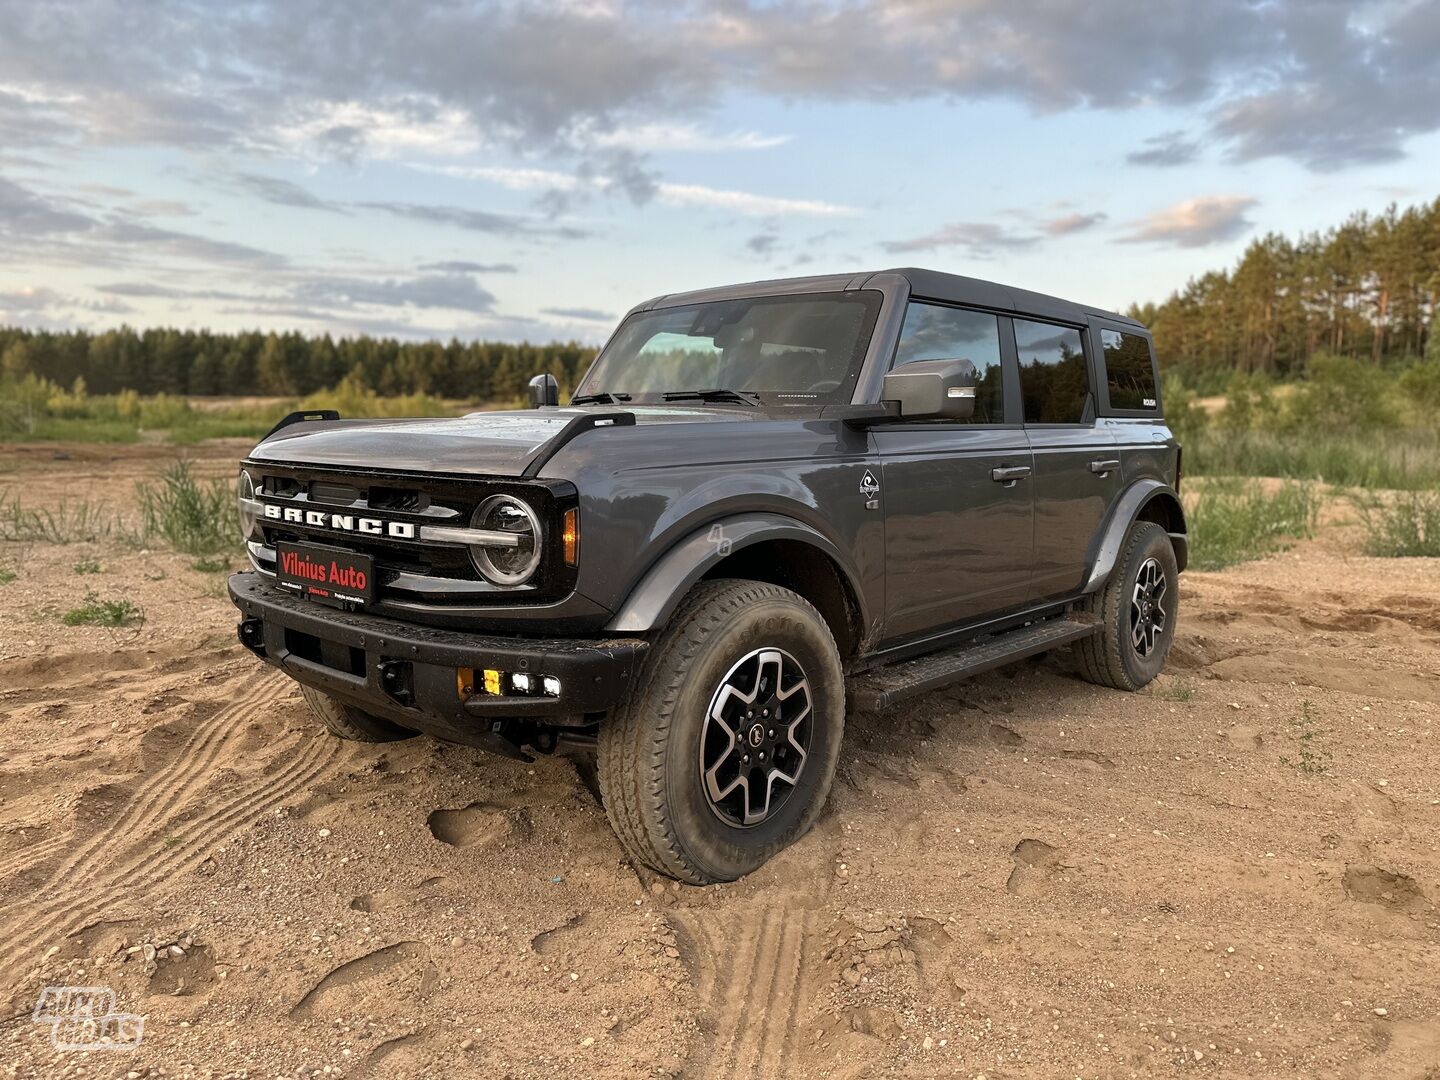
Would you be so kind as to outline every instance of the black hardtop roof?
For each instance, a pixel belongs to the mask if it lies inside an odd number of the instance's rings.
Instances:
[[[769,294],[834,291],[863,288],[881,275],[896,275],[908,281],[912,295],[917,298],[978,306],[1080,324],[1086,324],[1091,315],[1144,330],[1143,324],[1116,312],[994,282],[921,268],[907,267],[856,273],[765,280],[661,296],[639,306],[640,310]]]

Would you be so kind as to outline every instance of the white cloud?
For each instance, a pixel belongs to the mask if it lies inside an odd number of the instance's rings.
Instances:
[[[364,151],[373,157],[390,158],[416,153],[439,157],[454,157],[476,153],[484,144],[470,112],[459,107],[443,105],[431,97],[412,95],[373,105],[355,101],[321,102],[310,105],[274,131],[276,140],[290,151],[306,155]]]
[[[782,145],[790,141],[790,135],[768,135],[753,131],[709,132],[692,123],[673,123],[654,122],[624,126],[579,137],[577,143],[609,149],[622,149],[641,152],[715,152],[761,150]]]
[[[1143,242],[1167,244],[1188,248],[1198,247],[1237,238],[1250,229],[1253,223],[1246,217],[1246,212],[1258,203],[1253,197],[1234,195],[1220,195],[1190,199],[1158,211],[1135,223],[1134,230],[1122,240],[1126,242]]]
[[[855,208],[825,201],[764,195],[751,192],[715,188],[704,185],[660,181],[654,185],[654,194],[658,201],[672,206],[720,209],[745,216],[806,216],[833,217],[854,216],[860,212]],[[553,170],[518,167],[487,166],[416,165],[414,167],[458,178],[486,181],[517,191],[556,191],[570,193],[587,189],[605,191],[614,187],[614,181],[607,177],[586,178]]]

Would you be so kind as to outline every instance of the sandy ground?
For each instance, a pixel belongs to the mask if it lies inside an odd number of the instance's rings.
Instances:
[[[846,749],[831,802],[813,833],[748,880],[718,888],[681,887],[630,868],[607,827],[586,766],[561,757],[520,764],[422,738],[378,747],[335,742],[309,718],[293,686],[240,650],[219,580],[176,554],[139,553],[114,544],[0,546],[0,564],[19,573],[0,589],[0,979],[0,1059],[10,1076],[693,1077],[1440,1076],[1440,752],[1440,567],[1433,561],[1360,558],[1342,524],[1288,553],[1222,573],[1184,575],[1180,633],[1166,676],[1137,696],[1099,689],[1075,679],[1064,656],[1046,657],[928,697],[894,714],[849,716]],[[128,484],[164,464],[161,447],[0,449],[0,481],[34,502],[128,494]],[[57,1051],[31,1011],[45,985],[112,987],[119,1010],[145,1016],[143,1045],[133,1053]],[[145,625],[125,630],[63,626],[59,617],[85,588],[140,604]],[[224,446],[207,448],[207,468],[228,471]],[[96,559],[102,572],[76,576],[79,560]]]

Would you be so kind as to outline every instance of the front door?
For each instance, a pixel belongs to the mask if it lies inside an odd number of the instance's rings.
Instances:
[[[907,312],[894,366],[923,360],[964,358],[974,362],[979,378],[975,414],[970,422],[921,421],[880,426],[872,431],[881,464],[881,503],[886,522],[886,639],[892,642],[924,635],[1022,606],[1029,585],[1032,550],[1032,486],[1025,472],[1032,466],[1032,453],[1021,425],[1013,362],[1002,362],[1000,319],[990,313],[912,301]]]
[[[1027,437],[1034,454],[1035,538],[1031,595],[1035,602],[1074,595],[1084,582],[1095,539],[1119,489],[1121,474],[1118,447],[1112,430],[1097,419],[1090,369],[1084,346],[1085,332],[1077,328],[1016,318],[1014,324]]]

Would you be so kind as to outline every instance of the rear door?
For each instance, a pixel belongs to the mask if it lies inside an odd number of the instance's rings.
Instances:
[[[881,498],[886,524],[886,639],[893,640],[919,636],[1022,605],[1029,587],[1032,540],[1032,494],[1028,476],[1007,479],[995,469],[1029,470],[1032,455],[1020,419],[1019,399],[1007,319],[985,311],[914,301],[910,302],[893,367],[922,360],[964,358],[973,361],[980,378],[974,417],[968,422],[922,421],[884,425],[871,430],[881,462]]]
[[[1035,533],[1030,597],[1036,602],[1075,594],[1084,582],[1093,542],[1120,487],[1121,470],[1117,443],[1112,428],[1098,420],[1093,366],[1087,345],[1090,335],[1087,328],[1016,316],[1013,322],[1026,435],[1034,456]]]

